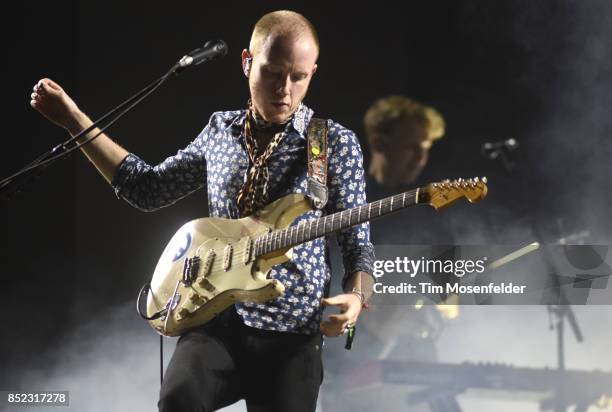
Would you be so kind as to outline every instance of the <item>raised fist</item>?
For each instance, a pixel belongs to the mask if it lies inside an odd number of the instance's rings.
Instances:
[[[34,108],[48,119],[59,126],[69,130],[77,124],[76,120],[80,112],[79,108],[63,89],[55,82],[47,78],[42,78],[33,88],[30,104]]]

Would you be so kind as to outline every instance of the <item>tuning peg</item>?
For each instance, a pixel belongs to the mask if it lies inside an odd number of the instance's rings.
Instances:
[[[487,177],[486,176],[481,178],[482,182],[486,184],[487,182]]]

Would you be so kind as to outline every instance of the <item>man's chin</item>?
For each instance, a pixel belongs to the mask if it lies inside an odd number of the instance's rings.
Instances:
[[[268,117],[268,122],[276,124],[282,124],[286,122],[289,117],[290,116],[284,115],[276,115]]]
[[[288,109],[278,109],[274,109],[269,111],[265,114],[266,121],[277,124],[281,124],[286,122],[290,117],[293,113]]]

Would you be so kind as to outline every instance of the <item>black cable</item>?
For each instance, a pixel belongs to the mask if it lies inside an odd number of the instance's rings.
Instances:
[[[163,337],[164,336],[160,335],[160,387],[163,382]]]
[[[146,315],[141,309],[141,304],[140,304],[142,296],[147,296],[150,290],[150,282],[148,282],[143,285],[138,294],[136,305],[137,313],[144,319],[148,321],[157,319],[161,317],[167,313],[167,307],[162,309],[150,316]]]
[[[166,307],[149,317],[141,311],[141,307],[140,303],[143,296],[147,296],[150,290],[150,283],[146,282],[141,288],[138,295],[136,303],[136,308],[138,313],[143,319],[148,320],[153,320],[158,318],[167,313]],[[160,339],[159,343],[160,351],[160,386],[163,381],[163,369],[164,365],[163,360],[163,335],[160,334]]]

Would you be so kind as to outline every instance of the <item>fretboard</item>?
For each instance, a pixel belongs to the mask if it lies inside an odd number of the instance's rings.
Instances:
[[[314,220],[302,222],[300,224],[283,229],[276,230],[255,239],[255,255],[259,256],[267,254],[277,250],[297,245],[362,223],[419,203],[419,188],[410,191],[389,197],[353,208],[331,214]]]

